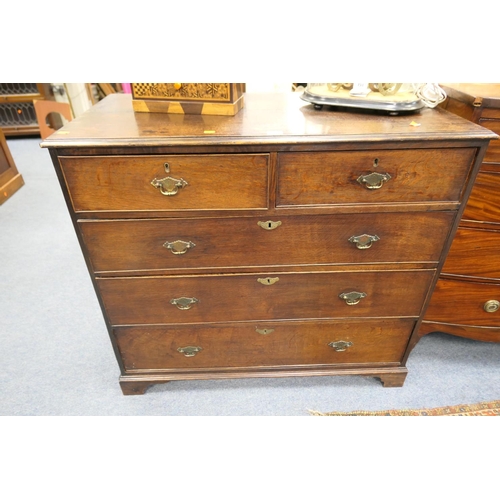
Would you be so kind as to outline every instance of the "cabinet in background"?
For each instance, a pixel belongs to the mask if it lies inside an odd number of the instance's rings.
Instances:
[[[421,336],[434,331],[438,331],[482,341],[500,342],[500,141],[494,140],[490,144],[486,152],[460,224],[419,332]],[[453,113],[500,134],[500,84],[470,84],[466,83],[454,84],[441,84],[448,96],[442,107]]]

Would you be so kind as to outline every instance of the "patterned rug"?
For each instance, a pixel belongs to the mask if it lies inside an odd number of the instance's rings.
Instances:
[[[447,406],[435,408],[428,408],[413,410],[409,409],[395,410],[369,411],[335,412],[322,413],[317,411],[309,410],[310,414],[314,416],[500,416],[500,400],[468,405]]]

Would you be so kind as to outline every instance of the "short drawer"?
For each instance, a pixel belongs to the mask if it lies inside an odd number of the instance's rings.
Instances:
[[[455,280],[439,279],[424,319],[430,322],[439,322],[477,326],[500,327],[500,284],[480,284]]]
[[[466,229],[462,228],[457,231],[443,268],[443,272],[446,273],[472,277],[500,279],[500,229],[497,231],[477,229]]]
[[[250,217],[187,219],[114,220],[78,221],[95,272],[176,269],[209,269],[213,268],[340,264],[394,262],[437,262],[450,229],[455,214],[451,212],[410,213],[298,216],[288,216],[272,219]]]
[[[122,156],[82,157],[59,157],[60,163],[75,212],[96,211],[143,211],[147,210],[162,211],[220,209],[266,209],[268,205],[268,177],[269,155],[265,154],[242,155]]]
[[[487,222],[500,223],[500,173],[488,172],[480,172],[477,176],[463,215],[463,219]]]
[[[190,325],[125,327],[112,329],[126,372],[178,369],[228,368],[271,366],[283,366],[376,363],[396,363],[401,361],[415,320],[407,319],[337,322],[280,322],[219,324],[194,326]]]
[[[113,325],[216,322],[283,319],[354,317],[419,316],[434,271],[419,271],[286,273],[202,276],[116,278],[97,278],[97,282],[109,319]]]
[[[476,152],[475,148],[450,148],[448,149],[434,149],[359,151],[314,153],[280,153],[279,158],[279,170],[277,206],[333,205],[344,204],[431,202],[455,202],[461,199],[463,184]]]

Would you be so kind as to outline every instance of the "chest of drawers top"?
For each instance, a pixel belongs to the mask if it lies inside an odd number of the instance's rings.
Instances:
[[[135,148],[158,148],[165,147],[165,153],[174,148],[179,151],[186,145],[192,153],[194,147],[202,148],[212,146],[255,146],[254,150],[268,150],[272,146],[288,145],[288,150],[301,150],[312,144],[324,145],[331,149],[341,145],[347,141],[353,144],[367,142],[375,145],[388,141],[395,147],[394,141],[457,140],[495,138],[494,134],[480,127],[439,109],[424,109],[415,115],[388,116],[357,112],[318,111],[301,100],[299,95],[292,92],[288,94],[275,93],[251,94],[245,95],[245,106],[236,116],[180,115],[157,113],[134,113],[129,94],[117,94],[109,96],[97,104],[86,113],[43,141],[42,146],[61,149],[77,147],[85,149],[82,153],[98,153],[101,148],[117,148],[126,147],[131,154]]]

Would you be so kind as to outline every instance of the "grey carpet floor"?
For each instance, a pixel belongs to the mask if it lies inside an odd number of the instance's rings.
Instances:
[[[205,416],[309,416],[308,409],[320,412],[431,407],[479,402],[500,399],[500,344],[483,343],[439,333],[430,334],[417,345],[407,363],[409,374],[403,388],[384,388],[378,379],[367,377],[305,377],[274,379],[240,379],[209,381],[178,381],[151,387],[144,396],[123,396],[118,384],[119,371],[100,310],[47,150],[39,148],[39,138],[8,138],[8,145],[26,185],[0,207],[0,352],[2,363],[0,374],[0,416],[70,415]]]

